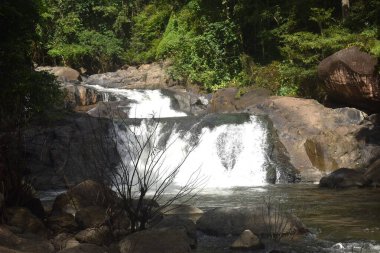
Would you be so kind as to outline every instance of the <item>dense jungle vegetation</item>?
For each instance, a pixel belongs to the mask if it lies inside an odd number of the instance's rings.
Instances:
[[[269,88],[275,94],[318,98],[321,94],[316,81],[316,66],[323,58],[343,48],[355,45],[376,56],[380,56],[380,34],[379,30],[380,0],[311,0],[307,1],[293,0],[284,1],[276,0],[121,0],[28,0],[4,0],[0,6],[1,30],[2,36],[0,58],[2,85],[0,116],[3,122],[8,118],[8,122],[24,121],[60,99],[57,86],[49,76],[34,72],[32,62],[39,65],[65,65],[85,71],[89,74],[114,70],[125,64],[139,64],[170,59],[172,66],[168,71],[176,80],[198,84],[208,91],[228,86],[253,86]]]
[[[268,88],[276,94],[283,95],[318,96],[318,90],[315,86],[316,66],[323,58],[345,47],[356,45],[369,52],[380,57],[379,25],[380,9],[380,0],[312,0],[308,1],[292,0],[285,1],[275,0],[259,1],[255,0],[94,0],[75,1],[71,0],[41,0],[40,13],[41,18],[36,29],[38,37],[33,45],[33,60],[39,64],[51,64],[68,65],[76,68],[83,67],[90,73],[112,70],[123,64],[140,64],[169,58],[173,64],[170,73],[174,78],[199,84],[209,91],[228,86],[239,86],[255,85]]]

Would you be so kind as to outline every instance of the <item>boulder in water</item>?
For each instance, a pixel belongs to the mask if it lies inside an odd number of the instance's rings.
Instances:
[[[186,232],[184,229],[162,228],[164,229],[158,229],[146,230],[134,233],[128,236],[122,240],[119,244],[120,249],[120,253],[182,253],[190,253],[191,251],[190,242]]]
[[[357,170],[345,168],[341,168],[320,179],[319,187],[334,188],[343,188],[363,186],[365,185],[367,180],[366,179],[364,175],[364,171],[362,170]]]
[[[260,206],[260,207],[244,208],[235,208],[229,207],[217,208],[206,212],[197,222],[197,228],[207,234],[220,236],[225,235],[240,235],[244,230],[249,229],[257,235],[279,234],[277,235],[285,234],[304,233],[308,231],[301,222],[293,216],[284,212],[282,212],[274,206],[269,212],[266,206]]]
[[[264,245],[260,242],[259,238],[249,230],[247,229],[242,232],[238,239],[235,240],[231,246],[232,249],[254,249],[263,248]]]

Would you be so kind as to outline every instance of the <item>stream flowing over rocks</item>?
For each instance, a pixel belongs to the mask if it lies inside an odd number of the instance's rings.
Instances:
[[[282,244],[282,249],[301,247],[294,252],[352,252],[360,242],[342,242],[342,237],[317,239],[317,235],[333,234],[341,224],[348,224],[344,215],[341,221],[330,212],[352,211],[366,214],[366,219],[356,221],[355,216],[349,216],[356,234],[363,234],[376,240],[380,225],[376,220],[378,207],[376,188],[365,188],[365,202],[358,211],[350,205],[359,199],[344,192],[326,192],[310,183],[320,182],[321,187],[337,188],[360,187],[380,184],[380,118],[378,114],[369,115],[355,108],[328,108],[312,99],[272,96],[266,89],[252,89],[241,95],[237,88],[222,89],[212,94],[203,94],[172,81],[165,72],[166,64],[153,63],[138,67],[128,66],[118,71],[84,77],[69,69],[45,68],[58,76],[62,89],[66,90],[66,105],[75,111],[65,114],[47,126],[34,124],[24,132],[24,148],[30,173],[29,178],[34,188],[39,191],[47,212],[22,208],[8,209],[10,219],[7,225],[0,225],[0,252],[52,252],[71,253],[82,252],[149,253],[176,252],[231,252],[228,250],[259,250],[256,252],[277,252],[275,240],[291,235],[296,237],[294,242]],[[158,122],[154,138],[158,149],[168,147],[162,166],[169,167],[177,163],[182,151],[196,147],[182,166],[167,193],[169,197],[195,173],[206,179],[203,191],[193,202],[194,206],[175,203],[164,208],[147,225],[148,229],[130,235],[131,221],[120,207],[121,202],[116,192],[97,182],[105,182],[105,173],[118,172],[121,164],[131,162],[126,145],[131,142],[130,134],[145,134],[154,122]],[[364,241],[359,252],[378,252],[379,246],[377,241]],[[296,217],[294,210],[308,210],[300,205],[311,205],[312,214]],[[323,234],[307,224],[318,227],[321,220],[328,220],[331,224],[324,224]],[[158,208],[160,203],[147,201],[148,204]],[[273,196],[278,197],[279,202],[267,201]]]

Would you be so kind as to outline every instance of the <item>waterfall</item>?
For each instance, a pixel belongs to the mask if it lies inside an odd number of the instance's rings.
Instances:
[[[127,90],[103,88],[99,86],[97,89],[102,92],[107,92],[120,99],[127,99],[131,101],[128,114],[130,120],[134,118],[140,120],[134,120],[127,128],[122,126],[128,122],[115,123],[118,141],[118,149],[126,164],[131,162],[131,156],[127,151],[127,145],[131,144],[133,134],[143,138],[155,122],[159,122],[155,131],[152,145],[157,149],[166,150],[160,166],[167,172],[183,160],[184,156],[188,155],[187,159],[178,172],[174,181],[175,186],[184,186],[190,177],[196,174],[205,181],[205,188],[226,188],[238,186],[258,186],[266,184],[266,157],[265,150],[267,143],[267,134],[260,121],[256,116],[244,114],[237,114],[232,116],[227,114],[209,115],[194,117],[173,109],[171,105],[171,99],[163,94],[158,90]],[[229,117],[244,118],[235,122]],[[151,116],[159,115],[158,119],[153,120]],[[195,144],[195,149],[188,153]]]

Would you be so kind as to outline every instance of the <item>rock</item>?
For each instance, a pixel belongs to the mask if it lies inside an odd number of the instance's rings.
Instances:
[[[8,224],[12,226],[15,226],[21,229],[22,233],[27,233],[25,232],[37,234],[42,236],[46,236],[47,235],[47,231],[45,226],[40,219],[33,215],[28,209],[24,208],[12,207],[14,208],[8,208],[7,210]]]
[[[120,249],[120,253],[161,253],[190,253],[191,250],[185,229],[168,229],[158,229],[146,230],[134,233],[128,236],[122,240],[119,244]]]
[[[365,131],[373,128],[373,123],[367,121],[367,116],[362,112],[353,108],[347,108],[331,109],[325,107],[314,100],[286,97],[270,97],[257,104],[247,107],[246,110],[260,115],[267,116],[273,122],[273,126],[277,133],[280,141],[284,147],[292,165],[299,171],[302,181],[307,182],[319,182],[322,176],[335,170],[344,167],[359,168],[366,167],[373,158],[376,147],[373,145],[367,145],[364,141],[373,131]]]
[[[68,67],[59,67],[61,66],[55,67],[46,66],[42,67],[38,67],[37,66],[36,71],[45,71],[50,73],[56,76],[58,80],[59,81],[63,82],[78,81],[80,80],[80,74],[78,71]]]
[[[343,188],[363,186],[366,184],[366,179],[364,176],[364,171],[360,170],[356,170],[344,168],[341,168],[320,179],[319,187],[334,188]]]
[[[380,111],[380,87],[379,83],[380,79],[376,70],[378,63],[378,59],[366,53],[360,51],[360,49],[356,47],[352,47],[341,50],[321,61],[318,67],[318,73],[320,78],[324,81],[326,90],[330,98],[341,103],[355,106],[372,111]]]
[[[60,233],[67,232],[72,233],[78,231],[79,227],[75,220],[74,216],[70,214],[66,213],[61,213],[63,214],[58,214],[48,217],[47,222],[49,228],[55,233]]]
[[[28,179],[36,190],[52,190],[56,189],[61,190],[75,185],[86,179],[92,179],[101,181],[105,179],[102,173],[112,171],[119,163],[119,157],[116,150],[116,145],[112,139],[108,137],[111,124],[111,120],[94,118],[81,114],[70,114],[63,114],[61,119],[51,122],[47,128],[42,121],[40,124],[31,124],[24,132],[22,140],[24,140],[23,147],[25,154],[26,163],[30,172]]]
[[[172,99],[171,105],[174,109],[185,112],[190,115],[202,115],[206,113],[209,102],[207,96],[202,95],[189,91],[185,89],[173,88],[167,88],[160,91],[165,95],[168,96]]]
[[[62,250],[67,248],[71,248],[79,245],[80,243],[75,239],[73,235],[65,233],[61,233],[57,235],[52,239],[52,243],[56,251]]]
[[[56,197],[52,209],[52,213],[53,215],[65,213],[70,213],[75,214],[79,210],[86,207],[92,206],[96,206],[103,207],[103,209],[107,208],[113,205],[117,202],[117,197],[115,193],[107,187],[92,180],[87,180],[75,186],[68,191]]]
[[[64,249],[60,251],[57,252],[59,253],[106,253],[108,252],[107,248],[91,244],[80,244],[80,245],[69,248]]]
[[[278,215],[279,210],[274,208],[268,213],[264,206],[263,207],[243,208],[232,208],[228,207],[222,208],[217,208],[206,212],[197,222],[197,229],[198,229],[207,234],[220,236],[221,235],[240,235],[244,230],[249,229],[256,235],[268,235],[268,233],[280,234],[299,233],[304,233],[308,231],[297,219],[286,213],[280,212]]]
[[[100,74],[91,75],[85,82],[91,85],[98,85],[109,88],[134,88],[132,89],[141,88],[162,88],[167,87],[169,82],[169,78],[165,71],[167,63],[153,63],[151,64],[144,64],[138,67],[130,66],[115,72],[111,72]]]
[[[221,89],[215,92],[213,95],[208,108],[208,112],[214,113],[227,112],[233,112],[242,111],[246,109],[250,106],[262,102],[266,98],[270,96],[270,91],[262,88],[257,88],[249,90],[242,95],[239,94],[239,90],[236,88],[224,88],[226,89]]]
[[[31,199],[27,199],[23,205],[23,207],[24,207],[31,211],[31,213],[37,217],[42,220],[46,217],[46,214],[44,208],[40,199],[33,197],[29,198]]]
[[[94,89],[89,87],[76,84],[66,83],[65,83],[62,88],[63,88],[65,95],[64,102],[65,100],[65,107],[71,109],[78,110],[77,106],[87,106],[94,105],[99,102],[103,100],[102,95],[101,93]]]
[[[153,227],[156,229],[169,228],[174,229],[172,228],[181,230],[184,229],[189,239],[189,243],[191,247],[192,248],[196,248],[197,244],[197,240],[196,227],[195,223],[190,219],[178,216],[167,216],[169,217],[164,217],[158,224]]]
[[[45,239],[37,235],[33,234],[24,234],[18,235],[10,231],[10,229],[3,225],[0,225],[0,252],[7,252],[11,253],[16,252],[37,252],[50,253],[54,252],[54,248],[52,244]]]
[[[182,217],[189,218],[195,221],[200,217],[202,216],[204,212],[200,209],[196,207],[190,205],[182,204],[173,204],[168,206],[161,209],[160,213],[166,216],[171,216],[173,215]]]
[[[90,228],[97,227],[103,224],[105,224],[106,220],[106,210],[104,207],[98,206],[86,206],[88,207],[83,207],[78,211],[77,211],[75,215],[75,219],[79,226],[84,229],[86,228]]]
[[[212,99],[211,99],[208,111],[212,113],[217,112],[234,112],[237,110],[235,102],[236,97],[238,92],[238,88],[224,88],[226,89],[221,89],[217,91],[213,94]]]
[[[249,230],[244,230],[237,240],[235,240],[231,246],[232,249],[254,249],[263,248],[263,244],[260,241],[258,237]]]
[[[111,237],[111,233],[110,229],[106,226],[100,226],[102,227],[92,228],[88,228],[84,230],[81,231],[75,235],[75,239],[82,243],[87,243],[99,245],[106,245],[110,243],[112,238]]]
[[[380,158],[371,163],[371,164],[366,171],[364,175],[367,181],[370,185],[375,186],[375,187],[380,186]]]

